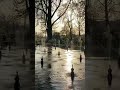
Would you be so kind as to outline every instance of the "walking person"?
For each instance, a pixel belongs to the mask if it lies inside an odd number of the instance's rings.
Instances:
[[[71,78],[73,84],[74,78],[74,69],[72,64],[71,73]]]
[[[82,55],[80,53],[80,64],[82,61]]]
[[[108,80],[108,84],[111,88],[112,82],[112,70],[110,64],[109,66],[107,78]]]
[[[41,59],[41,68],[43,68],[43,56]]]
[[[20,85],[18,72],[16,72],[15,81],[14,86],[14,90],[20,90]]]

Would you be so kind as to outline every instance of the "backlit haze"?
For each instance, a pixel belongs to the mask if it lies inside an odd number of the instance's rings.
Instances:
[[[65,17],[66,14],[67,18],[71,18],[72,20],[72,25],[73,29],[72,30],[76,32],[78,36],[78,27],[77,29],[78,25],[77,18],[76,17],[70,9],[68,9],[65,14],[65,15],[64,15],[57,21],[53,27],[53,32],[59,32],[63,30],[65,22],[61,20],[63,20],[63,17]],[[36,17],[35,24],[35,32],[38,33],[45,32],[45,30],[46,30],[44,26],[43,25],[42,27],[40,22]],[[85,32],[84,27],[85,29],[85,23],[84,19],[81,19],[80,20],[81,24],[80,28],[81,30],[81,34],[84,34]],[[57,12],[56,12],[52,20],[54,21],[57,17],[58,18],[57,14],[59,13]],[[67,0],[63,0],[62,4],[63,2],[63,4],[67,2]],[[71,15],[72,13],[72,17]],[[82,17],[84,18],[84,16]]]

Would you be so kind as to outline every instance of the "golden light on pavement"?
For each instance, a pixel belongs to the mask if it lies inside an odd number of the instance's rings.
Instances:
[[[69,72],[71,72],[72,63],[73,57],[73,52],[70,50],[69,50],[65,52],[66,54],[66,70]]]

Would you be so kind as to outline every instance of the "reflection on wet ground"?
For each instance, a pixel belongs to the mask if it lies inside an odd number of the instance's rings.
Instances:
[[[36,47],[35,58],[35,72],[36,90],[80,90],[84,88],[85,70],[85,59],[83,51],[82,53],[83,59],[81,63],[80,62],[80,50],[69,50],[58,48],[55,49],[55,47],[46,47],[38,46]],[[71,78],[71,70],[73,64],[75,76],[73,84],[72,85]],[[41,59],[43,55],[43,68],[41,68]],[[60,55],[58,55],[58,53],[60,50]]]

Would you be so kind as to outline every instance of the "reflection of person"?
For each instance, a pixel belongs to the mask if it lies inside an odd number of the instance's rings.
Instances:
[[[74,80],[74,69],[72,64],[71,73],[71,79],[73,83]]]
[[[41,59],[41,68],[43,68],[43,56]]]
[[[15,82],[14,86],[14,90],[20,90],[20,89],[19,76],[17,71],[16,73]]]
[[[108,80],[108,85],[111,86],[112,82],[112,70],[110,64],[109,66],[107,78]]]

